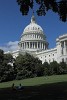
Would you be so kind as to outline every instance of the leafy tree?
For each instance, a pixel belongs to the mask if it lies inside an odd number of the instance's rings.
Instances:
[[[51,73],[52,74],[58,74],[58,70],[59,64],[55,61],[54,61],[50,63]]]
[[[11,54],[4,54],[4,51],[2,50],[0,50],[0,82],[7,81],[15,79],[14,74],[14,70],[13,66],[9,65],[8,63],[13,61],[13,58]]]
[[[8,54],[4,54],[4,60],[6,60],[6,63],[13,62],[14,59],[12,55],[10,53]]]
[[[37,76],[43,76],[44,74],[44,69],[42,65],[40,65],[36,67],[35,70]]]
[[[32,77],[37,76],[38,71],[40,64],[42,67],[42,62],[37,58],[35,58],[31,55],[27,53],[24,55],[19,55],[16,59],[15,63],[17,71],[17,76],[18,78],[21,74],[21,77],[26,77],[24,78],[28,77]],[[39,71],[40,71],[40,70],[39,69]],[[19,76],[18,77],[18,75],[19,75]]]
[[[0,64],[2,64],[4,59],[4,51],[0,49]]]
[[[67,72],[67,64],[64,62],[60,62],[59,67],[59,74],[66,74]]]
[[[49,75],[50,73],[50,64],[49,66],[48,62],[44,62],[43,65],[44,71],[44,75]]]
[[[14,70],[12,66],[10,65],[8,65],[4,66],[6,65],[2,65],[0,69],[0,82],[9,81],[15,79]]]
[[[4,54],[3,66],[4,64],[6,67],[6,64],[10,64],[13,65],[14,59],[12,55],[10,54]]]
[[[36,7],[40,6],[39,7],[36,11],[37,15],[41,16],[46,14],[48,10],[52,10],[53,12],[58,13],[58,14],[60,17],[60,18],[63,22],[67,21],[67,0],[17,0],[18,5],[20,5],[20,10],[22,14],[23,15],[27,15],[31,7],[32,10],[33,8],[34,4],[35,6],[35,2],[36,2],[38,6]]]

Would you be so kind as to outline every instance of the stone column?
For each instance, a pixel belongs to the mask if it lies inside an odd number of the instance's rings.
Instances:
[[[40,43],[40,50],[41,48],[41,41]]]
[[[28,42],[26,42],[26,48],[28,48]]]
[[[23,50],[23,43],[21,43],[22,48]]]
[[[44,51],[46,49],[45,46],[45,42],[44,45]]]
[[[64,56],[66,53],[66,41],[64,41]]]
[[[26,48],[26,41],[25,43],[25,50]]]
[[[25,48],[25,41],[24,43],[24,50]]]
[[[37,33],[36,35],[36,40],[37,38]]]
[[[33,41],[32,43],[32,49],[33,47]]]
[[[43,48],[43,41],[42,43],[42,50]]]
[[[26,43],[26,50],[27,48],[27,41]]]
[[[61,55],[65,54],[64,53],[63,46],[64,48],[64,44],[61,40]]]
[[[24,42],[23,44],[23,50],[24,48]]]
[[[34,49],[35,47],[35,41],[34,43]]]

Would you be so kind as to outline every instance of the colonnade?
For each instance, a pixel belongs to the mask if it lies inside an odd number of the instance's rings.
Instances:
[[[42,42],[22,42],[24,43],[20,43],[20,47],[23,49],[45,49],[45,51],[48,47],[48,45],[46,43]]]
[[[67,54],[67,41],[61,41],[61,46],[62,54],[65,54],[63,55]]]

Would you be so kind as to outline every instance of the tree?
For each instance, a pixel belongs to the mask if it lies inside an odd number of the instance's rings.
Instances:
[[[67,72],[67,64],[64,62],[60,62],[59,67],[59,74],[66,74]]]
[[[10,54],[4,54],[4,59],[3,63],[5,64],[9,64],[14,62],[14,60],[13,56],[9,53]]]
[[[13,67],[11,65],[7,65],[2,67],[3,69],[3,73],[1,77],[1,82],[10,81],[15,79],[15,76]],[[2,71],[1,70],[1,72],[2,72]]]
[[[44,75],[49,75],[50,73],[50,64],[49,66],[48,62],[44,62],[43,65],[44,71]]]
[[[55,61],[54,61],[50,63],[51,73],[52,74],[58,74],[59,68],[59,64]]]
[[[42,62],[37,58],[35,58],[31,55],[27,53],[24,55],[19,55],[16,59],[15,63],[17,71],[17,78],[20,78],[18,79],[23,78],[31,77],[38,76],[38,74],[39,72],[41,76],[42,75],[41,70],[42,70],[41,65],[42,67]]]
[[[63,20],[61,21],[66,22],[67,20],[67,0],[17,0],[18,5],[20,5],[20,10],[22,14],[23,15],[27,15],[31,7],[32,10],[33,8],[34,4],[35,6],[35,1],[39,7],[36,11],[37,15],[42,16],[42,15],[46,15],[46,14],[48,10],[52,10],[53,12],[58,13],[59,17],[60,15],[60,20]]]
[[[0,49],[0,64],[2,64],[4,59],[4,51]]]
[[[11,54],[4,54],[4,51],[0,49],[0,82],[7,81],[15,79],[14,74],[14,70],[13,66],[12,66],[7,63],[11,62],[12,63],[14,59],[13,58]]]

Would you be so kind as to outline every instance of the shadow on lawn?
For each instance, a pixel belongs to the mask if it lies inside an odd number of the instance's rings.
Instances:
[[[41,100],[67,100],[67,82],[58,82],[60,83],[55,83],[42,85],[36,86],[29,86],[25,87],[22,89],[18,90],[16,89],[14,90],[11,88],[0,89],[0,100],[36,100],[34,99]]]

